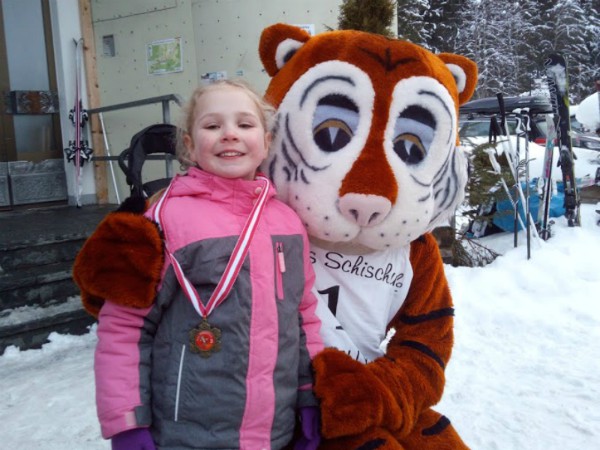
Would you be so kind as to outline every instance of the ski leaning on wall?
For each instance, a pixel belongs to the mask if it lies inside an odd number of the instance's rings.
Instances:
[[[81,207],[82,181],[82,168],[85,162],[90,160],[92,154],[92,150],[89,146],[85,131],[85,127],[88,120],[87,111],[83,108],[82,95],[82,67],[83,39],[78,39],[75,43],[75,100],[73,109],[70,110],[69,117],[74,127],[74,133],[73,140],[69,140],[69,147],[64,150],[68,162],[73,162],[75,167],[74,173],[75,183],[75,194],[77,207]]]
[[[567,64],[563,55],[556,53],[551,53],[544,62],[550,93],[551,101],[555,118],[557,141],[559,149],[558,165],[561,169],[563,181],[565,214],[569,226],[580,226],[581,222],[580,215],[580,200],[575,178],[574,163],[575,158],[572,147],[571,137],[569,103],[568,92],[569,87]]]

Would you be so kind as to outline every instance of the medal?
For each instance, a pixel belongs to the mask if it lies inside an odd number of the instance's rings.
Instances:
[[[265,185],[260,192],[258,200],[256,201],[232,252],[224,272],[206,305],[203,304],[198,293],[192,283],[187,279],[181,266],[169,248],[169,237],[163,226],[164,222],[162,216],[166,200],[175,181],[179,176],[178,174],[169,185],[166,191],[157,202],[153,212],[153,218],[164,236],[165,251],[170,260],[177,279],[183,291],[190,301],[194,308],[203,319],[200,324],[189,332],[190,350],[205,358],[221,350],[221,330],[208,324],[207,318],[214,309],[223,302],[229,293],[241,268],[244,260],[249,250],[250,243],[259,219],[267,201],[270,181],[261,174],[256,178],[264,181]]]
[[[220,340],[221,336],[221,329],[211,326],[205,318],[200,324],[189,332],[190,342],[190,348],[192,352],[197,353],[206,358],[217,352],[221,350],[221,344]]]

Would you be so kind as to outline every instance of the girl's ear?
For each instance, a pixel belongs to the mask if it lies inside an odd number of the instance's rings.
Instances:
[[[185,133],[183,136],[183,143],[186,149],[191,152],[193,149],[193,141],[191,137],[188,133]]]
[[[183,155],[179,155],[180,161],[186,161],[193,165],[192,154],[193,156],[194,145],[192,137],[189,133],[184,133],[182,140],[185,151]]]
[[[272,138],[273,136],[271,132],[266,132],[265,135],[265,147],[268,153],[272,142]]]

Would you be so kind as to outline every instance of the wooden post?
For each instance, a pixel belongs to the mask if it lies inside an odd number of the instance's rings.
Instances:
[[[96,53],[92,19],[91,0],[79,0],[79,10],[82,36],[84,44],[83,51],[88,99],[88,109],[96,108],[100,107],[100,97],[96,63]],[[93,161],[94,173],[97,198],[99,204],[108,204],[107,172],[107,163],[103,161]],[[100,125],[99,119],[96,114],[90,115],[91,144],[94,156],[105,156],[104,142]]]

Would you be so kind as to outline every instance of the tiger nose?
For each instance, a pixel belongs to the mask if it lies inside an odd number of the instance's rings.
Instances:
[[[369,194],[348,193],[340,197],[338,206],[342,215],[347,219],[363,227],[375,226],[383,221],[391,210],[392,203],[386,198],[381,196]]]

